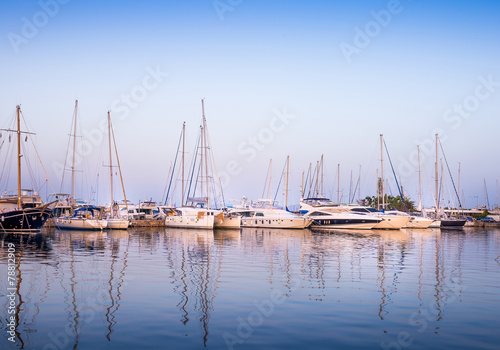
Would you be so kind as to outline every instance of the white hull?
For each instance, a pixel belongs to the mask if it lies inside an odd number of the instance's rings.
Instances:
[[[249,218],[245,217],[241,219],[241,227],[268,228],[294,229],[303,229],[309,227],[313,221],[311,219],[299,218],[273,219],[260,218],[256,219],[255,217]]]
[[[412,217],[412,219],[406,224],[405,228],[416,229],[425,229],[429,227],[433,222],[433,221],[434,220],[421,217]]]
[[[87,230],[101,230],[107,227],[107,220],[102,220],[82,218],[56,218],[55,225],[60,229],[64,229]]]
[[[374,226],[373,229],[400,229],[402,228],[410,221],[411,217],[409,216],[386,215],[380,215],[379,217],[383,219],[383,220]]]
[[[172,215],[166,217],[165,223],[166,227],[182,228],[203,229],[214,229],[214,216],[205,215],[200,218],[196,216],[190,215]]]
[[[129,226],[129,220],[125,219],[113,218],[107,220],[107,228],[110,229],[127,229]]]
[[[221,219],[220,220],[218,216],[215,216],[214,223],[214,227],[216,228],[231,229],[239,229],[241,226],[241,217],[237,216],[225,216]]]
[[[376,224],[374,223],[354,223],[352,224],[346,224],[324,225],[315,225],[311,227],[315,230],[326,230],[341,229],[362,230],[369,230],[373,228]]]
[[[431,225],[428,226],[428,228],[440,228],[441,226],[441,220],[436,220],[432,222]]]

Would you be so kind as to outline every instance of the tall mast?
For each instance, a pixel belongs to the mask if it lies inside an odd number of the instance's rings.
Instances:
[[[302,172],[302,176],[301,189],[301,197],[304,198],[304,172]],[[498,180],[497,181],[498,183]],[[498,195],[497,196],[498,198]]]
[[[496,181],[496,207],[498,210],[498,204],[499,206],[498,201],[498,178]]]
[[[318,197],[319,195],[319,185],[320,167],[320,163],[321,162],[317,161],[316,172],[316,178],[315,191],[316,189],[315,197]]]
[[[204,106],[204,99],[201,100],[202,104],[202,108],[203,126],[203,134],[205,150],[205,179],[206,183],[207,199],[207,208],[209,208],[209,187],[208,166],[208,160],[207,155],[208,151],[208,147],[206,135],[206,122]]]
[[[271,199],[271,204],[273,204],[272,199],[272,159],[270,159],[270,166],[269,164],[270,170],[270,175],[269,192],[268,190],[269,196],[270,201]]]
[[[110,116],[110,112],[109,110],[107,115],[108,119],[108,131],[109,147],[110,175],[110,183],[111,203],[110,208],[111,218],[115,217],[114,216],[113,209],[114,204],[113,191],[113,181],[112,156],[111,135],[111,125]]]
[[[488,203],[488,196],[487,192],[486,181],[484,177],[484,182],[485,198],[485,208],[488,209],[489,209],[488,206],[489,208]]]
[[[352,194],[353,187],[352,189],[353,183],[353,173],[351,168],[350,184],[349,195],[349,203],[351,203],[351,198],[353,198],[353,192]]]
[[[444,190],[444,178],[443,180],[444,172],[443,161],[441,158],[441,172],[440,176],[441,188],[440,195]],[[444,198],[441,198],[441,195],[437,197],[441,199],[444,205]]]
[[[182,128],[182,138],[183,142],[182,151],[182,168],[181,191],[182,195],[181,202],[181,206],[184,206],[184,192],[185,188],[184,184],[185,168],[185,123],[184,121]]]
[[[287,156],[287,174],[286,181],[285,198],[285,209],[287,208],[288,198],[288,190],[289,172],[289,156]]]
[[[421,169],[420,150],[419,145],[417,145],[418,155],[419,172],[418,170],[419,178],[419,209],[422,210],[423,205],[422,188]]]
[[[17,137],[18,169],[18,201],[17,206],[18,204],[18,210],[22,210],[21,195],[21,156],[22,158],[21,149],[21,141],[20,120],[20,106],[18,105],[16,109],[17,111]]]
[[[77,114],[78,100],[76,100],[75,103],[75,114],[74,118],[73,145],[72,169],[72,176],[71,195],[71,199],[74,199],[74,192],[75,172],[75,168],[76,148],[76,138],[77,118]]]
[[[457,185],[458,187],[457,192],[459,197],[460,191],[460,161],[458,164],[458,176],[457,183],[458,181]]]
[[[435,172],[435,176],[436,204],[436,213],[438,216],[439,202],[439,185],[438,166],[438,134],[435,134],[436,149],[436,153]]]
[[[385,196],[384,177],[383,156],[383,134],[380,134],[380,138],[381,154],[381,166],[382,192],[382,210],[386,209],[385,208]]]
[[[338,180],[337,195],[337,203],[340,203],[340,164],[338,164],[338,172],[337,176]]]
[[[200,129],[200,181],[201,197],[203,197],[203,191],[204,193],[203,186],[203,166],[204,160],[203,162],[204,157],[203,152],[204,147],[203,142],[203,127],[201,124]]]
[[[323,154],[321,156],[321,192],[320,194],[322,198],[323,196],[323,185],[324,171]]]
[[[121,169],[119,158],[115,140],[114,133],[112,126],[111,127],[111,134],[113,138],[113,143],[114,145],[116,158],[119,171],[121,184],[124,197],[125,204],[127,213],[129,212],[128,209],[128,204],[125,191]],[[111,125],[111,121],[109,120],[110,121],[110,125]]]
[[[380,209],[380,187],[379,174],[379,170],[377,167],[376,171],[377,185],[377,209]]]

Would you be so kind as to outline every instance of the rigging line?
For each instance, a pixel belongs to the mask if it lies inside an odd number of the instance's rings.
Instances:
[[[443,155],[448,171],[453,185],[454,190],[458,200],[460,210],[461,209],[463,209],[461,203],[459,196],[457,192],[453,178],[447,160],[440,138],[438,136],[438,139]]]
[[[188,190],[186,193],[186,201],[189,196],[191,189],[193,178],[195,170],[196,160],[198,155],[198,151],[201,138],[201,132],[200,134],[197,141],[195,146],[195,150],[196,150],[193,156],[193,158],[191,166],[192,171],[191,172],[191,177],[190,177]],[[184,203],[184,199],[182,199],[183,203],[182,201],[181,206],[183,206],[185,202]],[[180,185],[183,186],[183,184]],[[193,194],[195,193],[194,191]]]
[[[205,120],[205,129],[207,140],[208,140],[208,144],[210,151],[212,159],[211,160],[213,169],[215,173],[215,176],[219,190],[220,194],[221,203],[222,207],[225,207],[225,202],[224,198],[222,194],[222,188],[220,180],[220,178],[218,175],[216,167],[214,155],[211,142],[210,135],[208,131],[208,128]]]
[[[425,165],[423,163],[422,165],[427,181],[429,187],[433,202],[436,204],[436,199],[433,193],[430,181],[429,180],[428,174],[427,174]],[[436,206],[436,215],[437,213],[437,204]],[[423,202],[422,205],[423,207]]]
[[[270,169],[271,163],[268,167],[268,169],[266,173],[265,186],[264,184],[263,192],[261,198],[265,198],[265,194],[267,186],[267,183],[269,176],[270,171],[271,167]]]
[[[287,163],[287,161],[285,161],[285,164],[282,171],[279,182],[278,183],[277,189],[272,204],[271,202],[271,206],[276,200],[279,190],[281,182],[284,176],[285,171]]]
[[[181,130],[181,134],[180,136],[176,154],[174,161],[173,169],[172,170],[169,183],[168,184],[168,190],[166,191],[167,193],[165,199],[164,205],[167,205],[168,198],[170,193],[171,186],[174,174],[180,147],[183,134]],[[183,199],[180,201],[183,202]]]
[[[61,183],[60,184],[59,193],[62,193],[62,188],[64,181],[64,175],[65,175],[69,151],[72,137],[71,136],[71,130],[73,130],[74,117],[73,115],[72,122],[70,128],[70,133],[68,138],[68,142],[66,152],[65,158],[64,165],[62,169]]]
[[[403,195],[402,194],[401,189],[397,180],[397,179],[389,153],[384,139],[383,142],[386,150],[393,174],[395,179],[396,185],[397,185],[399,194],[405,210],[405,212],[408,212],[408,210],[407,210]]]
[[[350,199],[350,203],[353,203],[355,195],[356,194],[359,183],[359,178],[358,178],[355,188],[352,194],[352,198]]]
[[[310,196],[305,197],[304,194],[305,196],[305,188],[307,185],[307,183],[309,178],[310,172],[310,168],[307,172],[305,180],[303,184],[302,193],[302,197],[305,198],[309,197]]]

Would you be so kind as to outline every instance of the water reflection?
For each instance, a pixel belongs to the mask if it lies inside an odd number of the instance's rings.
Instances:
[[[0,234],[0,258],[3,276],[7,275],[7,243],[16,245],[15,334],[17,348],[66,348],[115,346],[121,348],[147,347],[167,341],[177,347],[225,347],[222,333],[236,329],[235,319],[251,313],[254,301],[267,300],[273,291],[281,291],[288,302],[281,304],[262,327],[269,327],[269,333],[256,329],[248,342],[267,342],[293,332],[314,344],[322,340],[324,346],[345,345],[357,337],[346,339],[356,331],[372,332],[367,339],[384,340],[384,334],[394,334],[403,323],[411,330],[410,316],[418,324],[432,324],[432,333],[450,337],[457,331],[441,326],[457,318],[457,313],[474,313],[469,308],[482,303],[484,298],[493,303],[492,312],[498,311],[500,266],[500,230],[449,231],[431,230],[314,232],[309,230],[282,230],[247,228],[240,230],[207,231],[142,229],[102,232],[54,231],[35,234]],[[351,325],[345,336],[328,332],[330,324]],[[131,341],[132,332],[145,334],[138,346]],[[5,313],[0,325],[4,332],[8,330],[8,319]],[[427,332],[414,332],[413,337],[425,339]],[[1,349],[12,345],[5,338],[0,340]],[[8,298],[2,298],[1,308],[8,310]],[[2,291],[7,291],[6,278],[0,284]],[[303,322],[314,326],[301,328]]]

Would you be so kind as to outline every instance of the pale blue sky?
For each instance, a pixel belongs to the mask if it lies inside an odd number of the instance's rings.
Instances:
[[[274,159],[274,175],[279,174],[287,155],[291,156],[291,201],[298,203],[301,172],[325,154],[325,193],[336,198],[336,164],[341,163],[341,186],[347,198],[350,170],[356,178],[362,164],[361,195],[375,194],[376,172],[380,160],[379,134],[384,134],[396,170],[409,194],[415,199],[418,181],[417,167],[407,167],[417,144],[433,139],[434,130],[441,129],[447,157],[455,177],[461,162],[461,184],[468,207],[474,200],[484,204],[484,177],[487,181],[490,203],[495,204],[495,181],[500,178],[498,135],[500,128],[500,47],[498,43],[500,4],[494,1],[468,2],[401,1],[397,6],[391,1],[201,1],[166,2],[150,1],[70,1],[64,4],[48,1],[4,1],[0,6],[0,50],[2,54],[0,98],[2,125],[11,117],[19,103],[37,135],[38,147],[54,186],[59,187],[54,164],[64,162],[75,98],[79,100],[81,124],[87,135],[107,136],[95,131],[111,109],[128,196],[135,202],[141,199],[161,199],[169,167],[174,158],[182,122],[186,121],[190,147],[194,143],[201,115],[200,98],[206,98],[206,112],[218,170],[235,161],[240,170],[225,188],[225,198],[260,198],[270,157]],[[296,116],[249,162],[244,152],[249,137],[256,136],[269,126],[278,109]],[[101,166],[107,150],[98,142],[84,163],[90,183],[99,169],[101,180],[108,174]],[[127,107],[121,96],[144,91],[143,84],[150,88],[132,108]],[[470,115],[466,118],[448,110],[469,102]],[[105,203],[109,198],[103,181],[99,188],[99,201]],[[357,28],[367,36],[369,41],[356,47]],[[428,157],[425,163],[432,183],[434,160]],[[392,191],[397,191],[387,161],[384,175],[390,179]],[[225,4],[232,10],[218,14],[213,3]],[[358,51],[346,58],[341,47],[353,48]],[[431,199],[424,175],[424,198],[429,204]],[[81,185],[81,196],[88,197],[88,185]],[[377,25],[373,13],[387,21]],[[156,69],[156,79],[148,77]]]

